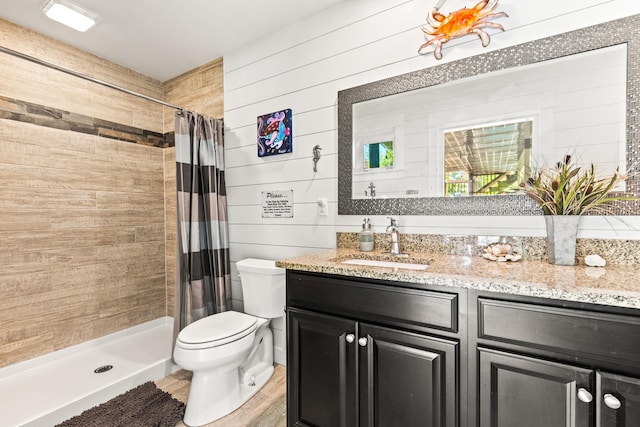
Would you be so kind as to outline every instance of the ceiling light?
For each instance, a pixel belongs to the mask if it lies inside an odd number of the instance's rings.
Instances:
[[[97,23],[100,19],[99,15],[95,13],[85,9],[78,5],[68,0],[48,0],[41,8],[43,11],[49,18],[82,32],[86,31]]]

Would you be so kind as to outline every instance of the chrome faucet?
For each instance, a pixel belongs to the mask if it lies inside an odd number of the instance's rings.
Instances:
[[[386,232],[391,234],[391,246],[390,253],[394,255],[400,255],[399,242],[399,238],[400,234],[398,228],[396,219],[391,217],[387,217],[390,219],[390,225],[386,228]]]

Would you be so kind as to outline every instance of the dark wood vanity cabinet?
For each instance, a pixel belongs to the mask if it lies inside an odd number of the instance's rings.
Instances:
[[[591,406],[577,398],[580,393],[589,395],[592,374],[590,370],[568,365],[561,364],[480,348],[479,352],[480,412],[480,427],[499,426],[503,427],[514,426],[522,427],[565,426],[586,427],[591,425]]]
[[[347,335],[354,336],[356,325],[352,320],[289,308],[287,314],[287,332],[288,336],[287,355],[287,417],[289,426],[355,426],[357,418],[356,347],[350,338],[351,343],[347,343]]]
[[[350,426],[407,427],[415,426],[506,427],[640,427],[640,310],[608,306],[433,286],[287,271],[287,414],[289,426]]]
[[[512,301],[481,297],[469,300],[477,302],[477,322],[469,326],[477,332],[477,390],[479,427],[528,427],[551,426],[600,427],[625,427],[640,426],[640,320],[634,310],[614,309],[554,301],[532,303],[532,299]]]
[[[364,324],[360,324],[359,370],[360,426],[407,426],[418,425],[431,427],[450,426],[457,426],[457,361],[458,345],[457,341]]]
[[[287,414],[289,426],[413,426],[454,427],[459,425],[460,365],[460,343],[457,338],[459,294],[427,291],[397,285],[392,286],[344,278],[287,272],[287,359],[288,403]]]
[[[630,377],[597,371],[596,374],[596,412],[598,415],[597,427],[615,427],[622,426],[627,427],[636,426],[640,426],[640,379],[636,377]]]
[[[617,375],[590,369],[481,348],[480,352],[480,426],[508,426],[531,427],[547,426],[604,427],[631,427],[640,425],[640,379]]]

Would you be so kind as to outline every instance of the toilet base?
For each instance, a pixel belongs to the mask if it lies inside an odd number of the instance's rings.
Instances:
[[[252,397],[266,384],[273,374],[274,366],[269,366],[259,374],[245,379],[240,384],[237,368],[222,375],[198,375],[198,372],[194,372],[183,422],[190,427],[195,427],[205,425],[225,416],[237,409]]]
[[[242,366],[230,369],[226,368],[207,371],[193,371],[190,390],[183,422],[190,427],[202,426],[225,416],[237,409],[252,397],[266,384],[273,374],[274,370],[273,361],[273,335],[268,326],[269,321],[263,321],[256,334],[254,345]]]

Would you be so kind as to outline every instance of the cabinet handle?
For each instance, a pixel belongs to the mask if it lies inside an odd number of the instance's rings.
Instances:
[[[363,347],[367,345],[367,339],[366,337],[362,337],[358,339],[358,344]]]
[[[353,334],[347,334],[346,337],[346,341],[349,343],[353,343],[355,339],[355,335]]]
[[[611,394],[605,394],[604,397],[604,402],[607,407],[614,410],[618,409],[622,406],[620,400],[615,396]]]
[[[585,403],[589,403],[593,400],[593,396],[592,395],[589,391],[584,388],[579,388],[577,395],[579,400]]]

